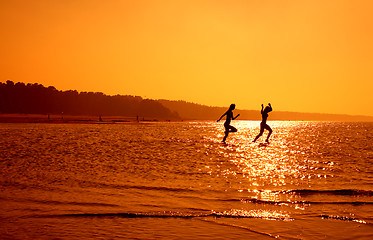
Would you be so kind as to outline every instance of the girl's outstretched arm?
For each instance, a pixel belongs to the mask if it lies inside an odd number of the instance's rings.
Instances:
[[[237,114],[236,117],[233,117],[233,121],[234,120],[239,116],[241,115],[239,114]]]
[[[263,108],[264,108],[263,104],[261,104],[261,113],[263,113]]]
[[[228,113],[226,112],[216,121],[218,122]]]

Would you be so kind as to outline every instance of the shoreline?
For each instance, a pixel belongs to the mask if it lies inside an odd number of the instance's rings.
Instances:
[[[135,123],[158,122],[170,122],[181,121],[179,120],[164,120],[151,118],[139,117],[140,118],[135,117],[113,116],[89,116],[67,115],[57,115],[51,114],[53,115],[37,114],[0,114],[0,123],[51,123],[55,124],[59,123],[64,124],[68,123],[81,124],[105,124],[128,123]]]
[[[0,123],[29,123],[62,124],[70,124],[68,123],[77,124],[134,124],[145,123],[168,122],[177,122],[200,121],[216,121],[214,120],[201,120],[185,119],[181,120],[171,119],[160,119],[141,117],[110,116],[96,116],[74,115],[58,115],[54,114],[50,115],[44,114],[26,114],[10,113],[12,114],[4,113],[0,113]],[[270,121],[282,121],[286,122],[290,121],[303,122],[373,122],[373,121],[355,121],[327,120],[282,120],[274,119]],[[261,120],[245,119],[241,120],[248,121],[259,121]]]

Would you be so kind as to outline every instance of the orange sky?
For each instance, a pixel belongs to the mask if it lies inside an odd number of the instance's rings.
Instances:
[[[266,1],[172,0],[107,0],[31,0],[0,0],[0,81],[40,83],[46,86],[52,85],[61,90],[75,89],[79,91],[97,91],[109,94],[127,94],[156,99],[160,98],[190,101],[213,106],[228,106],[235,102],[238,109],[260,109],[260,104],[271,102],[275,110],[373,115],[372,99],[373,79],[373,0],[353,0]]]

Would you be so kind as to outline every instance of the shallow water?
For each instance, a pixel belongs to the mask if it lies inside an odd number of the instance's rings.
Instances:
[[[265,135],[255,143],[251,142],[259,131],[259,122],[245,121],[236,121],[232,123],[239,131],[228,136],[227,144],[222,144],[223,126],[218,122],[194,122],[127,124],[0,124],[0,237],[4,239],[65,238],[71,239],[94,238],[159,239],[203,239],[272,238],[277,237],[287,239],[372,239],[373,232],[373,123],[309,122],[268,122],[274,131],[269,144],[264,144]]]

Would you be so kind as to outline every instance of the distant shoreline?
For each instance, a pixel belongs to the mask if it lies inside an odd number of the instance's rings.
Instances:
[[[214,121],[210,119],[195,119],[173,120],[158,119],[142,117],[135,117],[113,116],[87,116],[65,115],[57,115],[53,114],[49,115],[43,114],[14,114],[16,113],[8,114],[0,113],[0,123],[45,123],[64,124],[68,123],[79,124],[114,124],[125,123],[132,124],[137,123],[172,122],[195,121]],[[315,122],[373,122],[373,121],[339,120],[308,120],[290,119],[286,120],[278,119],[272,119],[268,121],[295,121],[306,122],[310,121]],[[238,120],[251,121],[260,121],[255,119],[240,119]]]
[[[0,114],[0,123],[64,123],[87,124],[104,124],[127,123],[162,122],[168,122],[171,120],[164,120],[142,117],[135,117],[113,116],[86,116],[64,115],[58,115],[50,114],[52,115],[38,114]]]

